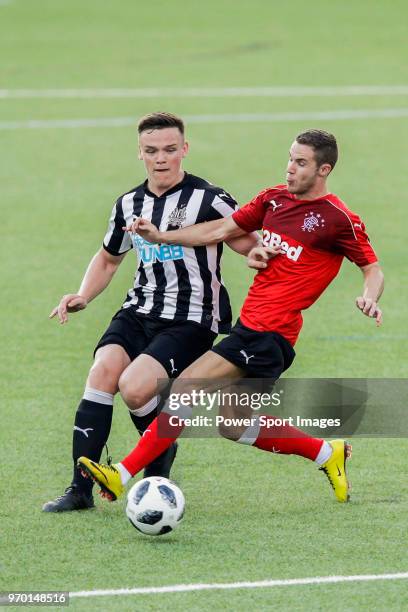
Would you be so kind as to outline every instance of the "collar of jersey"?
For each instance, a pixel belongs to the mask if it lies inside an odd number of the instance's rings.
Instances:
[[[189,176],[187,172],[184,172],[184,176],[181,182],[180,182],[165,192],[160,196],[152,192],[148,188],[148,179],[146,179],[143,185],[146,196],[147,195],[154,198],[164,198],[172,194],[177,192],[186,185],[189,179]]]
[[[295,201],[300,204],[316,203],[320,201],[326,201],[331,197],[333,197],[334,193],[333,195],[330,191],[324,195],[319,197],[312,200],[305,200],[297,198],[296,196],[288,191],[287,191],[289,198]]]

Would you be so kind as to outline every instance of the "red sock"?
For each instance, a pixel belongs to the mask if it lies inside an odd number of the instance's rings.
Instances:
[[[273,426],[269,428],[262,424],[257,438],[253,444],[256,448],[271,452],[277,452],[283,454],[295,454],[307,458],[311,460],[315,460],[320,450],[323,443],[323,439],[314,438],[308,435],[301,430],[293,426],[289,425]],[[265,417],[271,419],[276,417]]]
[[[145,431],[136,447],[120,462],[132,476],[133,476],[149,464],[172,444],[182,432],[184,428],[183,421],[178,421],[178,425],[170,424],[169,420],[171,416],[175,420],[174,415],[170,415],[162,411],[153,421]]]

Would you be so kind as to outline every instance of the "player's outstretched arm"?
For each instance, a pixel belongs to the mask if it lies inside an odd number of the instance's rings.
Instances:
[[[67,294],[62,297],[60,303],[50,313],[49,318],[53,318],[57,315],[60,323],[63,324],[68,321],[68,313],[75,312],[85,309],[88,303],[91,301],[105,289],[109,283],[125,255],[115,256],[108,253],[105,249],[101,248],[92,259],[86,271],[77,294]]]
[[[256,232],[252,232],[252,233],[244,235],[225,241],[229,248],[238,253],[247,257],[251,251],[256,247],[261,247],[262,243],[260,235]]]
[[[380,266],[378,263],[373,263],[361,268],[364,276],[364,283],[362,295],[356,298],[356,305],[367,317],[375,318],[377,326],[381,325],[382,321],[382,311],[378,305],[378,301],[383,292],[384,284],[384,276]]]
[[[137,218],[130,226],[122,228],[126,231],[137,233],[149,242],[161,244],[180,245],[188,247],[197,246],[202,246],[231,240],[247,233],[239,227],[231,217],[227,217],[218,220],[197,224],[184,228],[176,230],[161,232],[149,221],[142,218]]]

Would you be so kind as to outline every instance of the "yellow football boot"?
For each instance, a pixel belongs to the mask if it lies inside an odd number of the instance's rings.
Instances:
[[[329,443],[333,450],[331,457],[318,469],[322,470],[325,473],[334,491],[337,500],[342,503],[349,502],[351,486],[347,478],[346,469],[346,460],[351,457],[352,448],[350,444],[343,440],[334,440],[329,442]]]
[[[106,498],[110,501],[114,501],[124,493],[125,489],[122,483],[120,473],[115,464],[109,465],[97,463],[85,457],[80,457],[77,462],[77,464],[84,476],[91,478],[100,485],[102,497]]]

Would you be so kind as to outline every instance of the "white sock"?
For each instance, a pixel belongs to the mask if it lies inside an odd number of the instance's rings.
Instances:
[[[119,472],[121,477],[121,481],[123,485],[126,485],[128,481],[132,478],[132,476],[124,466],[120,463],[119,462],[116,466]]]
[[[114,396],[112,394],[102,391],[90,387],[86,387],[83,395],[83,399],[101,404],[108,405],[112,405]]]
[[[153,411],[158,405],[160,401],[161,397],[160,395],[156,395],[144,405],[140,408],[136,409],[130,409],[129,407],[129,411],[137,417],[141,417],[146,415]]]
[[[237,441],[239,444],[253,445],[257,439],[259,435],[260,431],[260,426],[259,419],[257,416],[253,418],[252,425],[248,426],[246,430],[245,430]]]
[[[323,442],[322,446],[315,460],[315,462],[319,465],[323,465],[331,456],[333,452],[333,448],[332,447],[328,442],[324,441]]]

